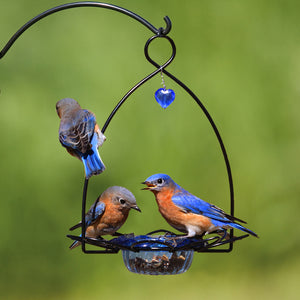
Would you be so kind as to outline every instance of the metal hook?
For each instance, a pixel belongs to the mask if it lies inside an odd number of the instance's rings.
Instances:
[[[160,31],[162,35],[167,35],[170,31],[172,27],[172,24],[170,19],[167,15],[166,17],[165,15],[164,20],[166,24],[166,28],[165,29],[163,28],[159,28]]]

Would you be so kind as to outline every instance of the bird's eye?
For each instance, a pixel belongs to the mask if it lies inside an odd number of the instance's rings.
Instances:
[[[163,178],[162,180],[161,178],[157,180],[158,185],[159,184],[162,184],[163,182]]]
[[[126,201],[125,200],[121,198],[122,199],[119,199],[120,204],[123,204],[121,205],[125,204]]]

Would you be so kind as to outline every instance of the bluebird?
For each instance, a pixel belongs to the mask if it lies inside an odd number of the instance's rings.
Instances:
[[[159,211],[168,223],[173,227],[179,231],[186,233],[186,237],[191,237],[206,234],[213,232],[226,232],[227,229],[234,228],[244,231],[258,238],[257,234],[235,222],[247,223],[246,222],[227,214],[221,209],[216,206],[206,202],[186,191],[172,180],[171,177],[165,174],[156,174],[147,178],[143,183],[148,186],[144,190],[149,190],[154,193],[158,205]]]
[[[94,238],[98,238],[104,235],[113,235],[118,234],[117,231],[125,222],[128,216],[130,209],[134,209],[141,212],[140,208],[137,205],[136,200],[134,196],[130,191],[123,187],[119,186],[112,186],[105,190],[97,199],[86,214],[85,216],[86,226],[86,237]],[[79,241],[75,241],[70,247],[71,250],[81,244]],[[70,228],[71,231],[82,226],[82,222],[79,223]]]
[[[98,147],[101,146],[106,139],[96,122],[96,117],[91,111],[81,108],[76,100],[69,98],[64,98],[56,103],[56,110],[59,117],[61,119],[59,129],[59,142],[65,147],[69,153],[82,161],[84,166],[86,178],[90,178],[92,175],[96,175],[101,173],[106,169],[98,153]]]

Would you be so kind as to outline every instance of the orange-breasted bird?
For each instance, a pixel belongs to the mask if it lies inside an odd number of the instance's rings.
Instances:
[[[134,209],[141,212],[140,208],[137,205],[136,200],[133,194],[127,189],[123,187],[119,186],[112,186],[107,189],[99,196],[95,202],[90,208],[85,217],[86,225],[86,237],[94,238],[98,238],[103,235],[114,235],[120,227],[124,224],[127,219],[130,210]],[[69,248],[72,249],[82,244],[78,241],[75,241]],[[80,222],[74,226],[69,229],[72,230],[82,226],[82,222]]]
[[[168,223],[177,230],[187,234],[186,237],[200,236],[206,234],[217,231],[226,231],[227,229],[234,228],[244,231],[258,238],[257,234],[241,225],[236,222],[247,223],[242,220],[225,213],[224,211],[216,206],[204,201],[185,190],[172,180],[171,177],[165,174],[156,174],[149,177],[142,183],[148,186],[144,189],[153,192],[155,196],[159,211]]]

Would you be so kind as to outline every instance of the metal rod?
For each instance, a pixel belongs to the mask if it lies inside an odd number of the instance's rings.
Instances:
[[[50,15],[60,11],[73,8],[84,7],[95,7],[104,8],[112,10],[117,11],[130,17],[136,20],[145,26],[154,33],[157,34],[159,33],[165,35],[169,33],[171,29],[172,25],[169,17],[165,16],[164,20],[166,24],[166,28],[160,28],[158,29],[146,20],[140,16],[124,8],[114,5],[106,3],[87,1],[80,1],[82,2],[77,2],[60,5],[45,11],[33,18],[25,24],[14,34],[3,48],[0,53],[0,59],[5,55],[10,48],[21,35],[29,28],[40,20]]]
[[[234,192],[232,175],[231,168],[226,149],[224,143],[222,139],[219,131],[213,119],[204,105],[200,100],[186,85],[173,75],[169,72],[164,69],[151,58],[148,53],[148,46],[147,49],[145,47],[145,55],[147,60],[153,65],[157,68],[160,68],[164,74],[165,74],[179,85],[194,99],[197,104],[202,110],[211,125],[216,136],[222,152],[226,167],[229,185],[230,193],[230,214],[234,217]],[[230,237],[233,238],[233,228],[230,231]],[[231,251],[233,247],[233,243],[230,243],[229,250]],[[150,42],[155,38],[159,37],[159,35],[152,38],[148,45],[149,47]]]
[[[182,87],[185,91],[189,93],[191,97],[195,100],[198,105],[202,110],[209,122],[212,127],[221,149],[223,156],[225,162],[228,180],[230,193],[230,212],[231,216],[234,216],[234,192],[233,181],[230,163],[228,157],[227,152],[219,131],[216,125],[208,111],[203,104],[195,94],[182,82],[177,78],[167,71],[163,69],[163,71],[167,76],[171,78]],[[232,241],[229,245],[229,249],[225,252],[229,252],[232,251],[233,247]],[[231,229],[230,232],[230,237],[233,238],[233,229]],[[213,250],[212,252],[221,252],[219,251]]]
[[[82,228],[81,226],[82,231],[81,232],[82,242],[81,244],[83,253],[84,252],[86,252],[85,245],[85,240],[86,224],[85,217],[86,205],[87,191],[88,187],[89,179],[85,178],[83,191],[82,202],[82,213],[81,217],[82,221]]]

